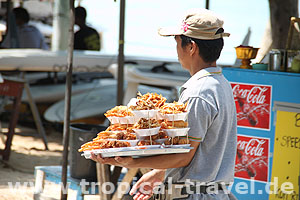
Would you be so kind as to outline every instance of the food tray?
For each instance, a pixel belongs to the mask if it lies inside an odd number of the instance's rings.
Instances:
[[[161,127],[154,127],[156,128],[144,129],[133,129],[133,130],[136,134],[138,138],[145,136],[150,136],[158,134],[158,132],[160,128]]]
[[[156,118],[157,114],[158,114],[159,110],[133,110],[132,112],[134,115],[135,119],[145,118],[149,119],[147,118]]]
[[[163,145],[163,148],[183,148],[190,147],[190,144],[179,144],[175,145]]]
[[[135,122],[135,118],[132,116],[126,116],[124,117],[108,117],[109,121],[113,124],[118,124],[116,123],[123,124],[134,124]]]
[[[132,147],[136,146],[139,140],[124,140],[110,139],[104,139],[106,140],[115,141],[126,142],[130,143],[131,148]]]
[[[91,157],[91,152],[92,152],[97,155],[97,154],[101,154],[102,157],[106,157],[125,156],[131,156],[135,157],[146,156],[160,155],[165,154],[184,153],[188,153],[194,147],[187,147],[189,146],[181,147],[179,145],[173,145],[173,147],[166,148],[162,148],[161,146],[157,148],[137,149],[134,147],[116,148],[106,149],[102,149],[90,151],[86,151],[82,154],[86,159],[90,159]],[[176,147],[176,146],[178,146],[180,147]]]
[[[146,145],[142,146],[136,146],[135,149],[156,149],[161,147],[161,145]]]
[[[172,114],[164,114],[158,113],[158,118],[161,119],[165,119],[169,121],[185,121],[187,119],[188,113],[186,112],[182,113]]]
[[[179,128],[175,129],[163,129],[166,133],[167,135],[171,137],[182,136],[186,136],[190,128]]]

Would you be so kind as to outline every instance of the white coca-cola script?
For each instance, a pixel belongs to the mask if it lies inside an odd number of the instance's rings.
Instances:
[[[238,140],[237,145],[239,149],[244,150],[244,153],[247,155],[262,156],[264,153],[264,148],[262,146],[265,142],[265,140],[254,139],[254,138],[247,141]]]
[[[263,104],[265,101],[266,97],[267,96],[263,94],[269,89],[265,87],[263,87],[255,86],[250,89],[240,89],[240,85],[238,84],[234,86],[233,89],[234,98],[239,97],[246,99],[247,102],[250,103]]]

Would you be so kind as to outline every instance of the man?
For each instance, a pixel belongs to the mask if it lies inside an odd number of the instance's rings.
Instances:
[[[1,45],[2,48],[32,48],[49,49],[48,45],[45,42],[44,36],[42,34],[37,28],[33,26],[28,24],[30,19],[30,16],[28,12],[25,8],[19,7],[15,7],[12,11],[14,15],[16,28],[16,34],[14,38],[13,35],[12,29],[9,30],[3,41]]]
[[[237,131],[235,106],[231,86],[222,74],[221,68],[216,66],[216,61],[219,57],[223,46],[223,37],[230,35],[223,30],[223,21],[216,16],[213,12],[205,9],[190,10],[185,16],[180,27],[160,29],[159,34],[163,36],[175,36],[178,58],[183,68],[187,69],[192,77],[182,86],[179,102],[188,102],[188,123],[190,128],[189,133],[190,144],[194,149],[185,154],[162,155],[149,157],[137,158],[125,157],[105,158],[93,155],[92,159],[98,162],[127,167],[153,168],[153,170],[143,176],[133,187],[131,191],[131,195],[135,194],[134,199],[147,199],[151,197],[154,188],[158,183],[171,181],[171,186],[167,184],[168,186],[167,190],[173,189],[172,195],[164,194],[158,196],[158,199],[171,199],[175,198],[212,200],[215,199],[231,199],[235,196],[226,193],[225,187],[234,181],[234,169],[236,150],[236,137]],[[186,184],[183,188],[181,184]]]
[[[79,26],[80,30],[75,33],[74,38],[74,49],[79,50],[92,50],[99,51],[100,49],[100,37],[97,31],[94,29],[86,25],[86,18],[87,14],[85,8],[81,7],[76,7],[75,10],[75,24]]]

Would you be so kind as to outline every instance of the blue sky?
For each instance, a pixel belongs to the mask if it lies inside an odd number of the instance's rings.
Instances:
[[[175,58],[177,57],[175,47],[175,43],[173,38],[163,37],[158,36],[157,29],[164,26],[176,25],[180,20],[183,12],[189,9],[198,7],[205,8],[205,1],[195,0],[150,0],[126,0],[125,45],[125,54],[128,55]],[[210,9],[215,12],[224,19],[224,27],[225,31],[231,33],[230,37],[225,39],[225,44],[223,52],[219,60],[219,64],[234,64],[236,56],[234,47],[240,45],[250,26],[252,33],[250,39],[249,45],[256,47],[260,46],[266,25],[269,19],[269,7],[268,0],[252,0],[251,2],[246,0],[210,0]],[[87,8],[88,13],[87,22],[103,34],[103,53],[117,54],[118,50],[119,20],[119,1],[115,2],[112,0],[101,1],[97,0],[90,0],[86,1],[82,1],[81,5]]]

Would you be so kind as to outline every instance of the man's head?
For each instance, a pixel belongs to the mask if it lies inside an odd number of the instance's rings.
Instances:
[[[13,12],[15,16],[16,22],[17,25],[20,26],[29,22],[30,18],[30,16],[28,12],[25,8],[19,7],[17,7],[13,9],[12,12]]]
[[[81,24],[85,24],[87,13],[85,8],[83,7],[79,7],[81,6],[75,8],[75,24],[79,25],[80,26]]]
[[[199,54],[205,63],[211,63],[215,61],[219,58],[224,45],[224,41],[223,38],[221,38],[213,40],[204,40],[192,38],[184,35],[180,35],[181,41],[181,46],[182,48],[186,48],[187,46],[193,42],[195,42],[198,47],[199,51]]]
[[[223,22],[216,14],[211,11],[204,9],[194,9],[187,12],[179,26],[159,29],[159,34],[163,36],[180,36],[181,47],[185,48],[190,45],[195,44],[197,45],[199,53],[204,62],[209,63],[215,62],[219,57],[222,50],[224,44],[223,37],[227,37],[231,34],[227,33],[224,33]]]

